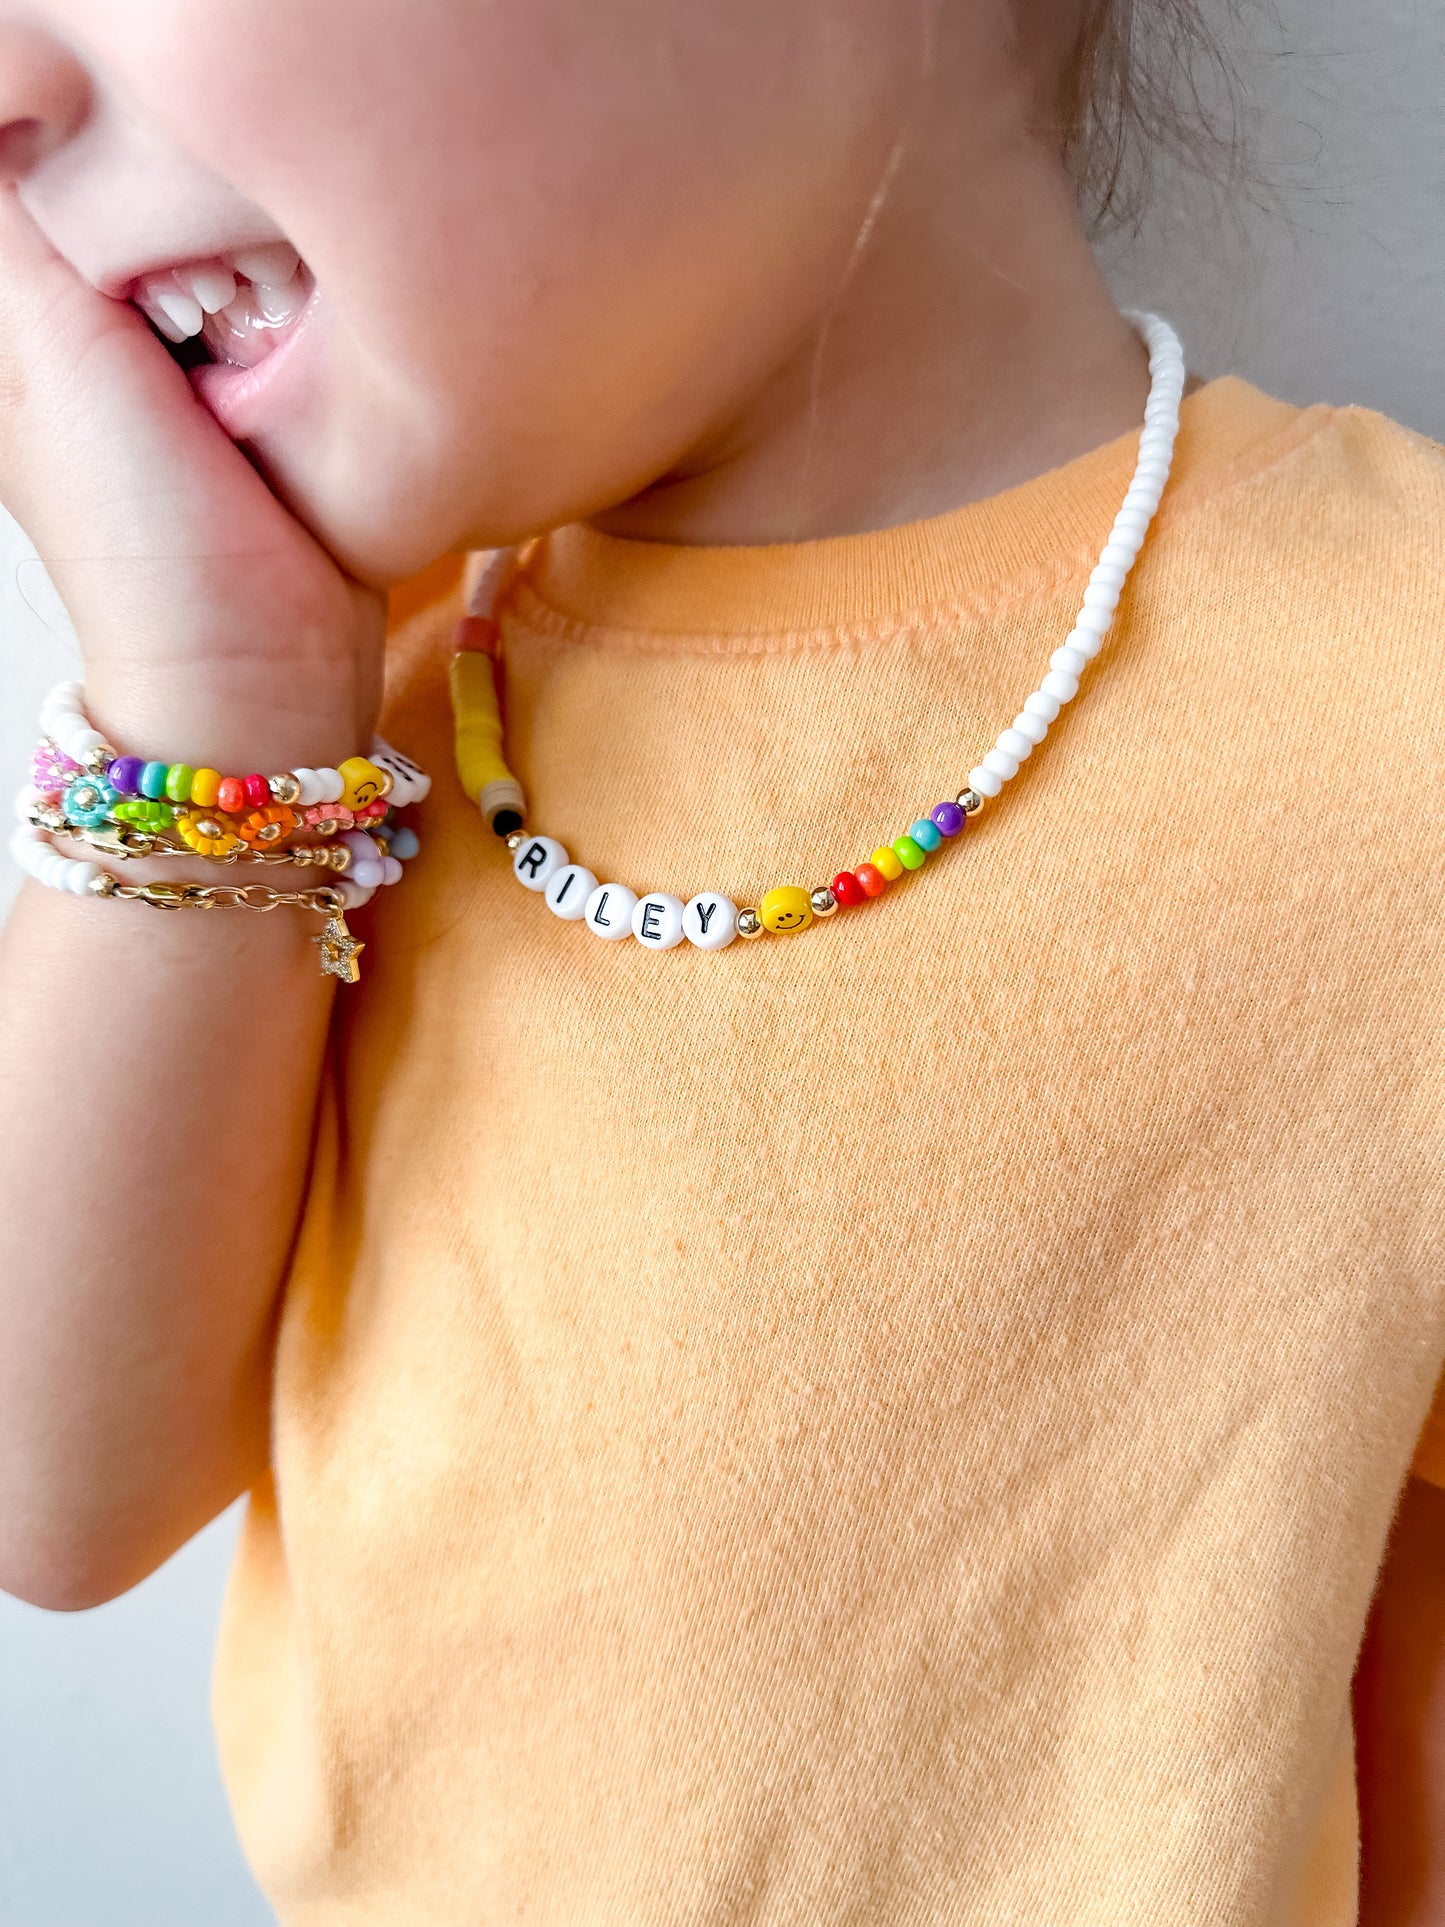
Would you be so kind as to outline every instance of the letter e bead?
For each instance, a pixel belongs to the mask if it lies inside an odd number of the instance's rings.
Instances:
[[[672,948],[683,940],[684,905],[680,899],[666,893],[651,893],[639,899],[632,914],[632,934],[646,947],[658,950]]]

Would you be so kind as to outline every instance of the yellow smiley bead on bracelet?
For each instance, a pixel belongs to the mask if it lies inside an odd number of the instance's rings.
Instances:
[[[511,853],[514,876],[562,921],[580,922],[608,942],[629,936],[648,949],[673,949],[685,940],[701,949],[725,948],[735,939],[795,933],[842,910],[864,906],[925,866],[1014,775],[1079,688],[1079,677],[1100,649],[1170,474],[1187,374],[1182,347],[1174,329],[1158,315],[1128,314],[1149,352],[1150,386],[1134,473],[1097,564],[1090,575],[1073,630],[1050,658],[1050,671],[973,770],[965,787],[874,849],[867,860],[810,890],[788,883],[768,890],[754,907],[739,907],[721,892],[705,891],[686,901],[662,891],[641,896],[576,864],[560,841],[525,830],[525,792],[507,764],[501,702],[502,604],[519,567],[518,551],[494,554],[477,583],[458,633],[451,673],[457,767],[464,787]]]

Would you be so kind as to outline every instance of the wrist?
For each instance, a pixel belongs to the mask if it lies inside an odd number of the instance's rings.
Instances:
[[[354,665],[340,664],[333,674],[261,682],[251,673],[234,678],[170,677],[151,668],[125,675],[99,668],[86,672],[84,705],[93,725],[120,754],[244,774],[253,771],[267,775],[299,767],[337,766],[348,757],[366,753],[375,732],[380,695],[361,689]]]

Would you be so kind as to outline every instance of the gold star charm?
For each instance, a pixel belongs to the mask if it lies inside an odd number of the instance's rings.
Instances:
[[[346,925],[343,914],[338,911],[330,917],[322,933],[311,939],[321,950],[323,975],[333,975],[343,982],[354,984],[359,981],[360,969],[356,960],[366,945],[353,938]]]

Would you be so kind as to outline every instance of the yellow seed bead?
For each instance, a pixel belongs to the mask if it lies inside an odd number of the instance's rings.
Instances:
[[[895,850],[890,846],[881,846],[872,853],[869,861],[890,883],[897,880],[903,873],[904,867]]]
[[[758,907],[758,913],[763,926],[772,931],[792,932],[803,928],[813,921],[814,914],[808,893],[800,887],[782,886],[766,892]]]
[[[352,811],[360,810],[383,794],[384,773],[365,757],[351,757],[337,767],[345,785],[339,802],[344,807]]]
[[[220,772],[206,767],[194,772],[191,784],[190,802],[205,809],[216,806],[222,776]]]

